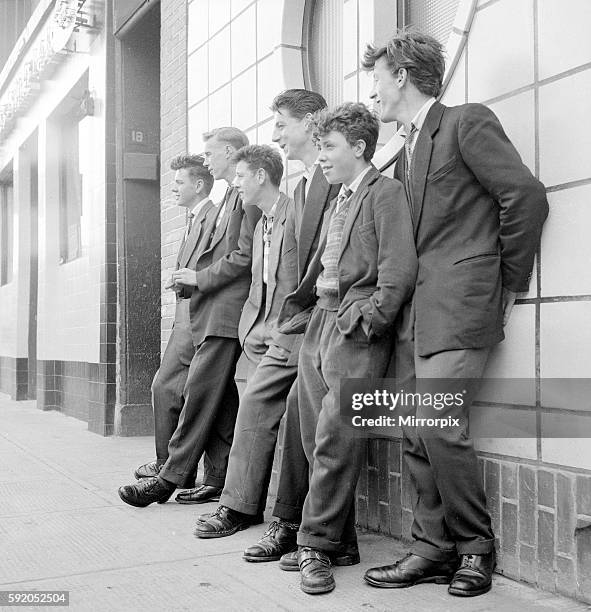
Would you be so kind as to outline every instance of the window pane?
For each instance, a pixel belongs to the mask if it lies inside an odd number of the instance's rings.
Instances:
[[[446,45],[452,28],[459,4],[459,0],[405,0],[405,17],[406,25],[413,25],[417,30],[430,35],[437,39],[441,44]]]

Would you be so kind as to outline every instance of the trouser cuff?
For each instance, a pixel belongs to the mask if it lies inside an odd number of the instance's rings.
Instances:
[[[302,507],[293,506],[276,502],[273,510],[272,515],[281,519],[285,520],[289,522],[297,523],[301,523],[302,515]]]
[[[410,552],[411,553],[426,559],[439,563],[443,563],[457,558],[458,553],[455,548],[449,549],[441,549],[422,541],[416,541],[412,544]]]
[[[341,543],[332,541],[326,538],[299,531],[297,537],[297,544],[299,545],[330,552],[340,552],[344,549]]]
[[[225,483],[225,476],[217,476],[210,474],[205,473],[203,479],[202,484],[206,486],[213,486],[219,488],[223,488]]]
[[[252,504],[237,500],[229,494],[223,492],[220,498],[220,504],[238,512],[249,515],[255,516],[258,511],[258,504]]]
[[[494,549],[495,542],[493,538],[488,540],[477,540],[466,542],[458,543],[457,548],[458,554],[462,555],[469,554],[482,555],[491,553]]]

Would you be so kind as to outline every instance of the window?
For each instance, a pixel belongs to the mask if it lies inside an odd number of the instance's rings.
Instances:
[[[403,11],[402,12],[402,25],[411,26],[424,33],[432,36],[438,40],[441,44],[446,45],[453,26],[459,4],[459,0],[402,0]]]
[[[79,122],[75,120],[64,119],[60,124],[59,183],[59,224],[60,246],[60,264],[80,257],[81,243],[81,237],[80,233],[82,208],[82,179],[79,166]]]
[[[13,270],[13,222],[14,218],[13,201],[13,191],[12,178],[0,181],[0,285],[4,285],[12,282]]]

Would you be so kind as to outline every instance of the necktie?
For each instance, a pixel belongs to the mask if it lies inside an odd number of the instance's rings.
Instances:
[[[412,160],[412,156],[414,151],[415,137],[418,130],[415,125],[411,123],[411,129],[408,135],[406,136],[404,145],[406,157],[406,169],[407,179],[411,178],[410,177],[411,166]]]
[[[339,194],[337,198],[336,209],[337,214],[341,209],[344,203],[349,199],[353,192],[348,188],[344,188]]]
[[[273,227],[274,217],[272,216],[263,215],[263,278],[265,283],[267,283],[268,275],[268,266],[269,254],[271,242]]]
[[[195,215],[193,212],[189,212],[188,215],[188,221],[186,229],[185,240],[187,239],[191,232],[194,219]]]

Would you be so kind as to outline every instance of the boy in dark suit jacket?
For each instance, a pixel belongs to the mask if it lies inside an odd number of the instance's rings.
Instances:
[[[297,538],[301,588],[308,593],[323,593],[334,589],[330,555],[341,550],[341,544],[355,542],[354,494],[365,447],[364,440],[352,434],[340,421],[339,389],[341,378],[366,378],[382,375],[387,367],[393,324],[401,305],[410,297],[416,277],[416,257],[412,237],[412,224],[400,182],[382,176],[370,162],[377,143],[379,122],[364,104],[347,103],[331,111],[319,113],[316,123],[320,165],[329,183],[343,183],[339,193],[326,215],[319,247],[305,276],[296,290],[286,298],[279,318],[280,332],[297,332],[306,327],[298,364],[298,398],[302,443],[311,467],[309,489]]]
[[[449,594],[464,596],[480,595],[491,589],[491,576],[495,565],[494,538],[476,455],[468,434],[468,409],[478,389],[490,349],[504,337],[503,325],[509,317],[517,292],[526,291],[548,206],[543,186],[524,165],[493,112],[479,103],[447,108],[438,102],[445,66],[442,46],[433,38],[417,32],[400,31],[383,47],[368,46],[363,65],[374,72],[374,87],[371,94],[381,112],[382,122],[400,121],[406,128],[406,143],[398,158],[395,175],[403,182],[412,214],[418,261],[417,284],[411,307],[406,308],[395,347],[394,374],[405,390],[415,383],[419,393],[437,393],[446,379],[459,379],[457,388],[464,390],[464,402],[438,412],[437,417],[456,417],[462,427],[429,430],[410,426],[404,428],[403,453],[414,491],[412,534],[415,540],[410,555],[395,564],[369,570],[364,579],[376,587],[407,587],[422,582],[450,582]],[[420,406],[415,409],[417,418],[434,417],[433,410]]]

